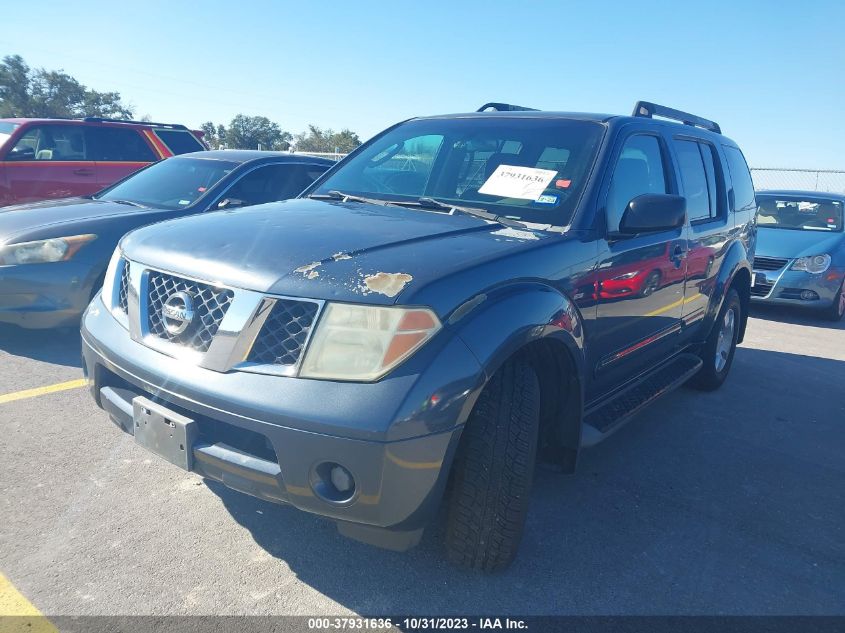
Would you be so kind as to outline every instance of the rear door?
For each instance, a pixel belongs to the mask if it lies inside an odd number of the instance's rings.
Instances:
[[[138,129],[125,126],[87,126],[87,131],[89,142],[89,153],[96,162],[97,179],[99,188],[104,188],[134,172],[159,158],[149,141],[142,135]]]
[[[596,276],[597,318],[592,338],[590,361],[594,372],[594,379],[588,391],[588,401],[593,401],[617,388],[671,355],[679,341],[683,308],[687,245],[685,228],[626,237],[617,234],[622,215],[631,199],[646,193],[678,193],[667,141],[661,134],[639,131],[628,135],[619,144],[603,207],[606,215],[607,236],[601,245]]]
[[[708,306],[713,300],[718,274],[729,243],[732,226],[727,213],[728,204],[725,181],[725,175],[717,146],[704,139],[684,134],[673,136],[673,148],[677,159],[681,194],[687,199],[688,237],[689,248],[682,318],[686,326],[696,323],[704,317]],[[688,329],[690,335],[696,333],[696,329]]]
[[[4,161],[8,188],[12,199],[9,203],[22,203],[49,199],[88,195],[100,190],[95,163],[90,156],[89,142],[84,125],[69,123],[39,123],[27,127],[6,155]]]

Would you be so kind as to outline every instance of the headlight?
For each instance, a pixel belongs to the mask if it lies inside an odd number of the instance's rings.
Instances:
[[[631,279],[638,275],[640,271],[632,271],[612,278],[612,280],[626,280]]]
[[[380,378],[411,355],[440,330],[441,325],[436,315],[429,309],[367,306],[335,303],[327,303],[308,348],[300,373],[301,377],[356,381],[371,381]]]
[[[27,264],[47,263],[70,260],[75,253],[87,243],[97,238],[95,234],[87,234],[65,237],[48,239],[7,245],[0,247],[0,265]]]
[[[825,272],[830,267],[831,261],[830,255],[826,254],[811,256],[797,258],[791,266],[791,270],[803,271],[816,274]]]
[[[101,296],[104,304],[110,311],[114,306],[114,297],[116,272],[122,256],[120,248],[116,248],[111,258],[105,273]]]

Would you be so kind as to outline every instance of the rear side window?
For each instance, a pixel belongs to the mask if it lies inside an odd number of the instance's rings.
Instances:
[[[26,160],[43,161],[84,161],[89,160],[85,134],[83,126],[57,125],[31,126],[22,135],[6,157],[7,161],[22,161]]]
[[[153,162],[158,158],[136,130],[127,128],[105,127],[89,127],[88,134],[91,145],[91,152],[92,160],[107,162],[125,161],[130,162]]]
[[[743,155],[739,149],[729,146],[723,146],[727,160],[734,192],[734,208],[736,211],[756,208],[755,193],[752,179],[746,162]]]
[[[269,165],[258,168],[246,174],[231,187],[227,192],[223,194],[223,198],[229,198],[243,201],[247,205],[262,204],[292,198],[298,195],[319,175],[327,168],[321,166],[294,164],[287,165]]]
[[[182,130],[154,129],[156,135],[169,149],[174,155],[178,155],[197,151],[201,151],[205,149],[204,147],[190,131]]]
[[[655,136],[638,134],[628,138],[625,143],[615,166],[607,199],[607,211],[608,231],[617,232],[622,216],[629,202],[637,196],[650,193],[667,193],[668,189],[662,150],[659,141]]]
[[[708,144],[690,140],[676,140],[675,145],[677,152],[684,192],[687,202],[687,213],[691,222],[706,220],[717,217],[719,213],[719,195],[720,189],[717,179],[716,166],[714,160],[713,148]]]

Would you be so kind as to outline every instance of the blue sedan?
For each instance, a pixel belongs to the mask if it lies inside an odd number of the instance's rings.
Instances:
[[[756,193],[759,206],[758,223],[758,238],[754,263],[754,278],[751,293],[753,302],[799,306],[817,309],[832,321],[839,321],[845,313],[845,233],[843,229],[843,209],[845,205],[845,195],[804,191],[764,191]]]

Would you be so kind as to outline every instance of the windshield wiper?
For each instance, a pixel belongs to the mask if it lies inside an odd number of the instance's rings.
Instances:
[[[520,227],[527,227],[521,222],[505,217],[500,216],[480,208],[457,205],[430,197],[422,197],[417,200],[416,205],[425,208],[433,208],[447,210],[451,212],[457,212],[469,215],[501,224],[505,226]]]
[[[99,199],[105,202],[110,202],[142,208],[149,208],[142,204],[130,200],[120,199],[103,199]]]
[[[308,196],[309,198],[320,199],[333,199],[340,200],[343,202],[350,202],[348,201],[374,204],[384,206],[391,204],[391,202],[382,199],[372,198],[350,194],[335,190],[331,190],[326,194],[312,194]]]

